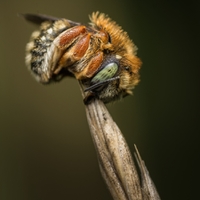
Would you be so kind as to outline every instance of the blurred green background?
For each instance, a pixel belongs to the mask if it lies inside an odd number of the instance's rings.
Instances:
[[[66,1],[60,0],[53,1],[41,0],[28,1],[22,0],[8,0],[0,3],[0,200],[35,200],[72,199],[103,200],[112,199],[99,172],[96,155],[87,124],[84,107],[77,82],[72,79],[66,79],[59,83],[48,86],[39,85],[31,76],[24,64],[25,46],[29,39],[30,35],[37,27],[26,22],[16,15],[19,13],[39,13],[68,18],[72,20],[88,23],[88,14],[98,10],[106,13],[127,31],[139,49],[138,54],[143,62],[141,73],[141,81],[134,91],[134,96],[128,97],[122,101],[108,106],[113,117],[121,129],[133,153],[133,144],[136,144],[147,166],[162,199],[198,199],[199,195],[198,167],[199,157],[199,140],[200,128],[199,103],[200,41],[200,9],[198,1],[162,1],[106,0],[97,1],[87,0],[71,0]]]

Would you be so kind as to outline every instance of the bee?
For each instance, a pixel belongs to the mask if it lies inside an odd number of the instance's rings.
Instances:
[[[95,97],[106,103],[122,98],[128,95],[132,94],[132,90],[139,81],[139,71],[141,64],[141,60],[136,56],[137,48],[131,40],[126,32],[113,20],[103,13],[95,12],[90,17],[90,22],[87,26],[77,22],[62,18],[58,18],[44,15],[26,14],[22,16],[29,21],[40,25],[40,30],[33,32],[29,42],[26,47],[26,64],[36,79],[38,81],[44,84],[59,81],[65,77],[73,77],[82,82],[86,96],[84,100],[85,104],[90,103]]]

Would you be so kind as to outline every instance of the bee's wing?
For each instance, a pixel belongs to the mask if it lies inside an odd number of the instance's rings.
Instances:
[[[59,18],[51,16],[50,16],[39,14],[32,14],[26,13],[28,14],[18,14],[21,16],[26,19],[26,20],[35,24],[41,25],[40,24],[46,21],[54,22],[59,20],[63,18]],[[68,21],[72,26],[76,26],[81,24],[80,23],[71,21],[72,20],[68,20]]]
[[[39,14],[32,14],[28,13],[26,14],[20,14],[20,16],[21,16],[27,20],[28,21],[39,25],[44,22],[46,21],[50,21],[53,22],[58,20],[61,18],[58,18],[50,16]]]

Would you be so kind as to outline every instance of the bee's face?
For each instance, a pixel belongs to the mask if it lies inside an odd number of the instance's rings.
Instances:
[[[132,93],[132,90],[139,81],[138,71],[142,62],[136,56],[136,48],[125,32],[114,22],[104,14],[94,13],[91,18],[91,24],[87,27],[75,22],[69,20],[63,19],[48,18],[44,16],[29,15],[25,15],[25,18],[32,21],[44,21],[41,26],[41,30],[33,33],[30,41],[27,45],[27,51],[26,62],[30,69],[38,80],[43,83],[48,83],[52,81],[56,81],[61,79],[65,76],[74,76],[76,79],[81,80],[85,87],[86,97],[84,101],[88,103],[95,97],[100,99],[106,103],[125,96]]]

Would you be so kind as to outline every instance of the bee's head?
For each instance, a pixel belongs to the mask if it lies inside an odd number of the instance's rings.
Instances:
[[[122,57],[119,55],[115,55],[113,54],[104,59],[103,63],[101,65],[98,70],[90,80],[85,90],[86,92],[89,91],[94,96],[96,96],[101,99],[106,103],[120,98],[129,95],[127,94],[132,94],[132,90],[134,87],[139,81],[139,77],[138,73],[141,63],[140,59],[135,56],[130,56]]]

